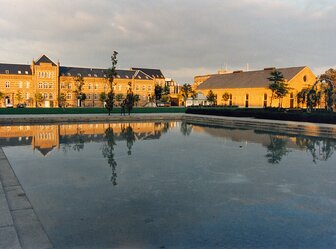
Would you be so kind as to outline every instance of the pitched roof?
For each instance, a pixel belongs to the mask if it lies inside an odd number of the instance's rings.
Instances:
[[[52,61],[45,55],[42,55],[35,63],[36,65],[40,65],[40,63],[50,63],[54,66],[56,66],[56,64]]]
[[[63,76],[79,76],[79,75],[83,77],[96,77],[101,78],[106,77],[106,70],[108,69],[96,68],[87,68],[71,67],[67,67],[61,66],[60,69],[60,75]],[[128,70],[118,69],[116,70],[117,74],[116,78],[131,79],[136,74],[136,70]],[[145,75],[143,78],[145,79]]]
[[[137,70],[141,71],[149,76],[153,78],[163,78],[163,79],[165,78],[163,74],[160,69],[156,69],[142,68],[138,68],[132,67],[131,70]]]
[[[235,72],[227,74],[219,74],[213,75],[198,86],[197,90],[212,89],[235,88],[264,88],[269,86],[269,82],[268,78],[270,77],[270,73],[275,69],[273,68],[264,69],[264,70],[241,72]],[[280,68],[276,69],[283,74],[284,78],[289,81],[302,70],[306,67],[302,66],[300,67]]]
[[[30,65],[12,64],[10,64],[0,63],[0,74],[23,74],[30,75],[32,74],[31,70]]]

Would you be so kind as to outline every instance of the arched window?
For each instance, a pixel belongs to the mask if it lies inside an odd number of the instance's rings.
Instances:
[[[52,100],[53,100],[53,94],[51,92],[49,95],[49,99]]]

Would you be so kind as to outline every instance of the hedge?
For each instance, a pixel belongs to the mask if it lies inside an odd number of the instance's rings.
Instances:
[[[186,113],[192,114],[213,115],[220,116],[243,117],[248,117],[262,119],[282,120],[291,121],[321,123],[336,124],[336,113],[330,112],[316,112],[308,113],[301,110],[282,110],[266,109],[238,108],[234,109],[226,108],[218,108],[187,108]]]
[[[103,108],[0,108],[0,115],[21,114],[92,114],[107,113],[107,110]],[[162,107],[158,108],[152,107],[146,108],[134,108],[131,113],[184,113],[187,108],[175,107]],[[112,113],[120,113],[120,107],[113,109]]]

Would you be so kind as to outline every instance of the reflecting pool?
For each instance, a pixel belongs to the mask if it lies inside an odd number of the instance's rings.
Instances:
[[[336,139],[287,135],[267,132],[212,127],[181,122],[159,122],[155,123],[122,123],[70,124],[27,126],[0,126],[0,143],[47,233],[56,248],[336,248]]]

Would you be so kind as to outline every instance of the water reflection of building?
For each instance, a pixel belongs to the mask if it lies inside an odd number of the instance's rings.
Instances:
[[[23,126],[0,126],[0,146],[8,146],[31,145],[34,151],[36,149],[41,152],[44,156],[46,155],[55,148],[60,148],[60,144],[65,143],[75,143],[79,135],[82,142],[99,141],[104,137],[106,129],[109,127],[113,128],[116,140],[123,140],[123,132],[126,127],[131,127],[134,133],[136,140],[158,139],[166,130],[175,126],[174,122],[165,123],[157,122],[158,123],[150,122],[143,122],[139,123],[100,123],[78,124],[41,125]]]

